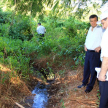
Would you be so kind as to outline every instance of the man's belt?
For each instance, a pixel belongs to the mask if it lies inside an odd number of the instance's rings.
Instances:
[[[95,50],[88,50],[87,48],[87,51],[91,52],[95,52]]]

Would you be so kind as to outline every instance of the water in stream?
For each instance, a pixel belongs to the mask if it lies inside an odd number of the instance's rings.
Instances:
[[[32,92],[32,94],[36,94],[34,98],[32,108],[46,108],[46,106],[48,102],[48,95],[47,88],[48,86],[38,83]]]

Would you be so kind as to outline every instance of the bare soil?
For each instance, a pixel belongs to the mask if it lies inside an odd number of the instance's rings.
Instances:
[[[49,95],[49,99],[47,108],[98,108],[98,104],[96,103],[100,103],[97,101],[99,101],[97,95],[98,91],[96,91],[100,88],[98,86],[98,82],[97,80],[93,89],[90,93],[87,94],[83,91],[87,88],[84,87],[79,89],[77,86],[80,85],[83,78],[83,67],[79,66],[76,70],[67,70],[64,76],[60,77],[60,76],[56,74],[57,78],[56,76],[55,82],[51,84],[50,88],[48,89]],[[0,108],[16,108],[14,107],[17,101],[17,103],[19,103],[23,101],[24,101],[25,97],[30,96],[33,98],[30,91],[30,87],[26,85],[30,85],[30,82],[25,82],[21,80],[15,72],[13,72],[15,75],[15,77],[11,77],[12,70],[9,69],[2,65],[0,65],[1,69],[0,70],[0,78],[5,78],[4,82],[1,82],[0,85]],[[36,85],[33,83],[37,81],[37,80],[41,81],[39,79],[31,77],[33,78],[31,81],[31,86]],[[5,73],[7,76],[7,77],[4,75]],[[28,107],[26,108],[30,108],[32,107]]]
[[[31,93],[26,84],[24,81],[22,81],[16,73],[16,72],[11,70],[5,66],[4,66],[0,64],[0,108],[13,108],[13,107],[16,103],[17,102],[21,102],[19,101],[23,100],[24,95],[25,96],[27,96],[31,95]]]
[[[79,66],[76,70],[71,71],[67,70],[67,73],[66,73],[64,78],[59,79],[54,85],[58,86],[56,88],[60,87],[59,88],[59,89],[56,93],[52,95],[51,99],[49,99],[49,103],[48,108],[54,108],[52,107],[57,108],[98,108],[99,101],[97,95],[99,89],[98,85],[98,81],[96,81],[93,89],[90,93],[86,94],[88,93],[85,93],[85,91],[86,87],[81,88],[77,88],[78,84],[79,85],[83,83],[81,82],[83,78],[83,67]],[[53,94],[53,91],[52,92]]]

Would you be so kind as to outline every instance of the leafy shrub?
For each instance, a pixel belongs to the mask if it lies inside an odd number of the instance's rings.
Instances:
[[[9,32],[9,38],[16,39],[21,39],[22,41],[26,40],[30,40],[33,36],[31,32],[30,22],[29,18],[24,18],[23,20],[23,18],[19,21],[18,22],[16,18],[15,21],[15,23],[12,23],[14,24],[10,27]]]
[[[0,10],[0,23],[11,23],[12,17],[12,12],[8,12],[10,11],[6,12],[3,12],[1,8]]]
[[[36,58],[41,58],[43,55],[44,57],[47,56],[56,55],[56,57],[65,59],[70,58],[75,60],[77,66],[79,63],[83,64],[85,55],[83,47],[84,47],[85,35],[86,31],[87,33],[88,23],[81,22],[76,20],[75,18],[71,17],[65,20],[60,19],[54,16],[51,19],[51,16],[47,18],[44,18],[43,25],[45,26],[46,30],[47,31],[43,40],[40,40],[39,37],[36,32],[36,23],[31,17],[31,23],[29,17],[25,17],[21,15],[15,15],[13,19],[9,20],[12,22],[3,24],[5,23],[0,24],[0,31],[1,29],[0,38],[0,58],[1,62],[6,64],[10,66],[9,67],[17,70],[17,72],[21,72],[23,76],[24,75],[27,75],[30,71],[30,60],[32,60]],[[31,54],[34,53],[33,55]]]

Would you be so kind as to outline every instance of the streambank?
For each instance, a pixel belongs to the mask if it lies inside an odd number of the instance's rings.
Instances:
[[[29,81],[28,84],[29,82],[29,86],[31,86],[30,90],[32,94],[32,95],[24,97],[23,99],[19,104],[23,106],[25,108],[53,108],[56,104],[60,102],[61,97],[59,96],[60,97],[56,97],[57,92],[58,93],[62,86],[61,83],[62,79],[60,82],[60,79],[56,79],[51,81],[52,80],[48,81],[50,80],[46,81],[48,82],[44,82],[40,79],[35,77],[33,77],[30,83]],[[15,108],[19,108],[16,104],[14,107]]]
[[[75,72],[78,73],[75,71],[71,71],[73,72],[67,72],[64,77],[57,79],[55,79],[55,81],[49,83],[39,82],[39,80],[37,84],[34,88],[31,92],[32,92],[32,96],[26,97],[24,102],[21,103],[21,105],[22,105],[26,108],[54,108],[52,107],[56,108],[60,108],[60,105],[62,108],[62,101],[64,100],[62,100],[65,96],[69,96],[68,91],[68,84],[75,80],[77,77],[75,73]]]
[[[93,90],[89,94],[85,94],[84,92],[85,88],[79,89],[76,87],[81,83],[83,75],[83,67],[81,67],[73,71],[67,70],[63,76],[59,78],[55,78],[55,80],[54,82],[49,84],[44,82],[38,78],[34,77],[32,77],[30,81],[26,82],[19,79],[21,78],[11,77],[11,79],[6,80],[5,85],[4,85],[0,83],[0,104],[0,108],[21,108],[16,105],[15,102],[17,102],[21,105],[26,108],[33,108],[34,102],[35,101],[39,100],[41,99],[39,98],[43,96],[42,101],[40,102],[44,101],[42,105],[44,105],[45,108],[76,108],[74,107],[81,108],[90,108],[92,107],[97,108],[98,105],[97,104],[98,100],[97,95],[97,90],[99,90],[97,81],[96,83]],[[6,71],[8,70],[10,72],[7,74],[11,74],[11,71],[7,69],[2,67],[1,74],[3,74],[7,75]],[[40,97],[35,99],[36,95]],[[45,98],[45,101],[44,100]]]

